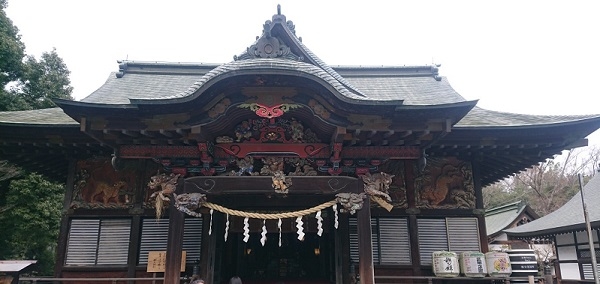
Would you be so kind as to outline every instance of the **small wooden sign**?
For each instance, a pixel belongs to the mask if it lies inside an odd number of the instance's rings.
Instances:
[[[165,272],[166,258],[166,251],[150,251],[148,254],[147,272]],[[186,258],[186,251],[182,251],[181,264],[180,272],[185,272]]]
[[[371,196],[371,200],[377,203],[382,207],[385,209],[389,212],[393,209],[393,205],[389,203],[381,198],[377,196]]]

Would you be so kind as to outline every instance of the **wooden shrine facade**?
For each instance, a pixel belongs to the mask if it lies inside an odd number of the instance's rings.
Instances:
[[[373,283],[398,282],[392,277],[432,275],[433,251],[487,251],[487,244],[482,196],[482,187],[572,147],[586,145],[585,137],[600,126],[600,116],[540,116],[507,114],[485,110],[459,96],[439,74],[437,66],[385,67],[330,67],[320,60],[296,36],[295,25],[279,13],[263,25],[262,35],[231,63],[219,65],[123,61],[103,86],[82,101],[57,100],[58,108],[35,111],[0,113],[1,157],[67,184],[55,277],[150,277],[157,273],[168,283],[178,283],[181,276],[197,273],[209,283],[224,283],[231,276],[240,275],[245,283],[274,283],[282,281],[302,281],[312,283]],[[165,258],[149,258],[150,252],[164,252]]]

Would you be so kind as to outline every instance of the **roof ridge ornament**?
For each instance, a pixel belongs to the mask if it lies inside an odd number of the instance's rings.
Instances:
[[[267,20],[263,25],[262,35],[257,38],[256,42],[246,49],[247,51],[238,56],[234,56],[234,61],[258,58],[281,58],[299,61],[303,61],[305,57],[294,54],[291,50],[289,46],[284,43],[281,39],[273,34],[275,26],[279,24],[285,29],[287,28],[294,36],[295,34],[295,26],[292,21],[286,21],[286,17],[281,14],[281,6],[277,5],[277,14],[272,16],[272,20]]]

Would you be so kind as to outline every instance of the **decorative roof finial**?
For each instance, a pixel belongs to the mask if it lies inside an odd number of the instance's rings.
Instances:
[[[277,6],[277,14],[280,15],[281,15],[281,6],[279,3]]]

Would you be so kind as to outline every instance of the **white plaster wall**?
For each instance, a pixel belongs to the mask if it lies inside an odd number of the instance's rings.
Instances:
[[[579,269],[579,265],[576,263],[560,263],[560,268],[562,279],[577,280],[581,280]]]
[[[577,255],[576,251],[575,246],[569,246],[565,247],[558,247],[557,249],[558,257],[559,261],[568,260],[577,260]]]
[[[507,241],[508,239],[508,237],[506,233],[502,233],[498,235],[495,239],[495,241]]]

